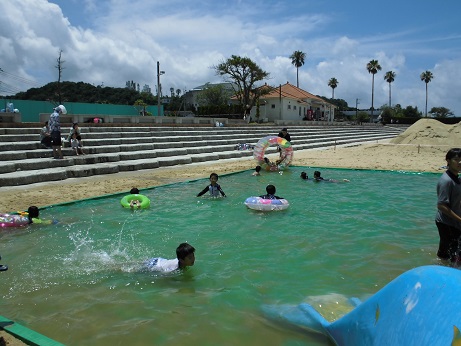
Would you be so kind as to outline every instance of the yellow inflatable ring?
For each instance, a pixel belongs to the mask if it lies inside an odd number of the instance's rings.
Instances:
[[[131,201],[136,201],[137,199],[140,203],[140,207],[143,209],[148,208],[150,205],[150,199],[145,196],[141,194],[131,194],[123,197],[120,202],[121,204],[124,208],[132,208],[131,204],[130,206]]]

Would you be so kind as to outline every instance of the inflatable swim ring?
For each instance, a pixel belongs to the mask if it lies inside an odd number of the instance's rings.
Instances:
[[[284,210],[289,207],[289,202],[285,199],[265,199],[258,197],[253,196],[247,198],[244,203],[247,207],[254,210],[265,211]]]
[[[283,138],[276,136],[266,136],[259,140],[257,144],[255,145],[253,155],[254,159],[257,160],[259,165],[264,169],[268,171],[278,171],[283,170],[291,164],[293,157],[293,148],[290,142]],[[271,145],[278,145],[281,149],[281,162],[276,165],[268,165],[264,160],[266,148]]]
[[[4,214],[0,214],[0,227],[19,227],[24,226],[29,224],[29,220],[27,216],[21,215]]]
[[[131,201],[135,200],[139,200],[141,203],[141,208],[144,209],[149,207],[150,205],[150,199],[145,196],[141,194],[132,194],[125,196],[120,200],[121,205],[125,208],[131,208],[130,203]]]
[[[45,220],[38,218],[32,218],[32,223],[35,224],[43,224],[45,225],[56,224],[59,222],[56,220]]]
[[[42,224],[47,225],[60,223],[58,221],[54,219],[52,220],[45,220],[38,218],[32,218],[32,223],[35,224]],[[26,211],[17,211],[17,214],[22,217],[28,218],[29,213]]]

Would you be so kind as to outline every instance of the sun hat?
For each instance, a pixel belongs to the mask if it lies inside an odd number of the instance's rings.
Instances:
[[[67,114],[67,110],[66,109],[63,105],[60,105],[56,107],[55,110],[59,112],[59,111],[63,114]]]

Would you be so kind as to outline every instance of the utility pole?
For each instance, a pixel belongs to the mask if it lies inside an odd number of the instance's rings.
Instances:
[[[4,103],[4,108],[6,111],[7,106],[6,108],[6,90],[5,88]],[[4,73],[5,72],[1,67],[0,70],[0,74]],[[0,79],[0,94],[2,90],[1,84],[2,84],[1,80]]]
[[[358,108],[359,100],[360,99],[356,98],[356,121],[358,121]]]
[[[282,119],[282,98],[281,83],[279,86],[279,117],[281,121]]]
[[[158,60],[157,62],[157,114],[158,116],[162,115],[160,113],[161,108],[160,103],[161,94],[160,83],[160,75],[166,74],[165,73],[165,71],[160,71],[160,64]]]

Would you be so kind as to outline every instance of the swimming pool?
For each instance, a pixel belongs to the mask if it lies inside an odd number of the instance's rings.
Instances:
[[[306,171],[310,177],[317,168],[292,167],[282,173],[265,173],[257,178],[248,171],[220,177],[219,181],[228,198],[215,199],[194,197],[209,182],[205,179],[163,186],[140,192],[151,198],[151,209],[132,212],[119,206],[122,194],[49,207],[41,212],[42,219],[57,218],[61,223],[50,226],[36,225],[21,229],[0,229],[2,261],[11,269],[0,274],[2,298],[0,314],[67,345],[177,345],[187,343],[193,345],[325,345],[329,342],[323,337],[276,325],[265,318],[260,308],[262,304],[297,304],[303,301],[310,302],[330,321],[340,316],[348,309],[343,302],[350,296],[364,298],[374,293],[398,275],[413,267],[437,263],[438,234],[434,223],[437,174],[328,169],[320,169],[324,178],[349,179],[349,183],[317,183],[299,179],[300,171]],[[140,271],[142,260],[158,256],[174,259],[176,245],[186,241],[196,247],[196,264],[183,274],[161,275]],[[264,194],[266,184],[275,184],[278,195],[290,200],[288,210],[276,212],[260,212],[247,209],[243,203],[248,196]]]

